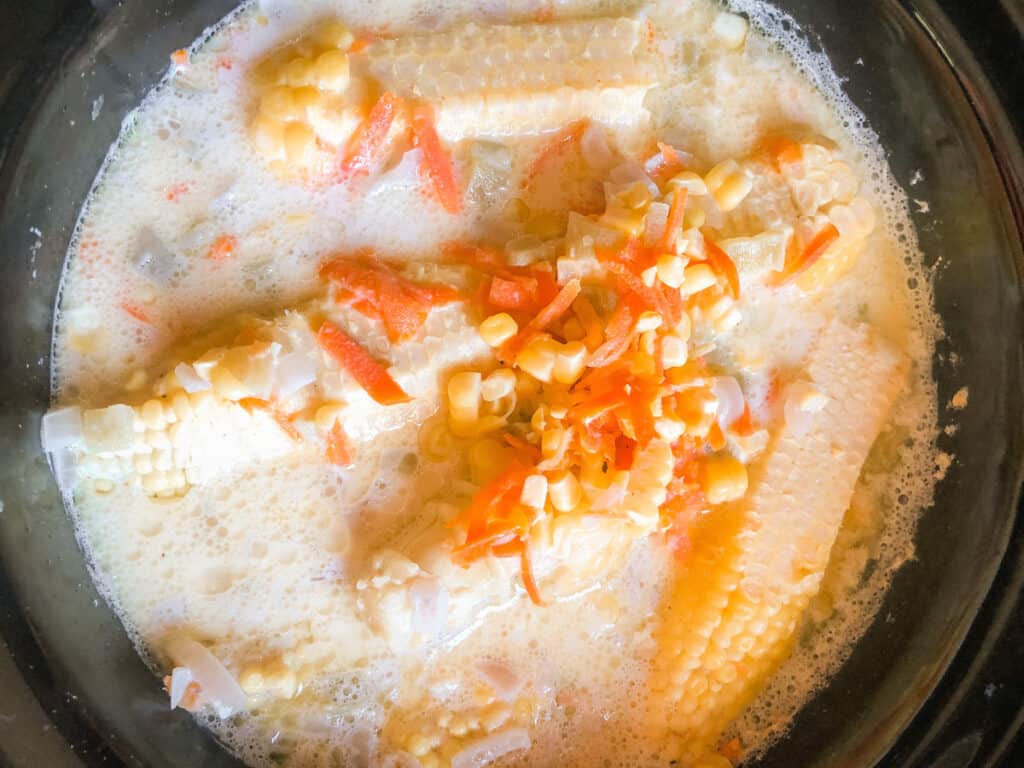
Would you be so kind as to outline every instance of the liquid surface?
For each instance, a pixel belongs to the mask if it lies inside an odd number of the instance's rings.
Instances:
[[[70,508],[99,586],[160,676],[186,666],[180,637],[206,648],[244,688],[247,705],[224,720],[208,707],[198,714],[227,745],[252,765],[410,764],[448,764],[493,733],[530,742],[498,760],[523,765],[664,765],[669,760],[708,766],[752,757],[783,734],[796,711],[829,677],[872,619],[893,572],[911,556],[914,520],[931,499],[936,415],[930,358],[938,327],[906,208],[871,131],[839,91],[838,80],[766,6],[739,4],[753,25],[737,47],[713,2],[540,4],[325,2],[245,4],[195,45],[129,119],[85,206],[67,262],[54,338],[57,401],[90,409],[126,401],[139,410],[160,376],[247,330],[243,313],[328,313],[366,348],[393,361],[392,373],[414,401],[385,409],[345,381],[318,380],[324,392],[336,386],[355,463],[341,468],[323,460],[310,439],[297,449],[269,422],[243,422],[251,432],[212,431],[205,471],[182,495],[160,494],[134,481],[74,482]],[[433,200],[399,149],[370,175],[343,184],[312,181],[254,151],[254,67],[332,17],[359,34],[399,40],[464,24],[551,23],[552,19],[638,17],[657,76],[643,94],[644,119],[607,120],[603,130],[619,159],[646,158],[657,140],[689,153],[705,177],[721,161],[741,158],[756,179],[748,202],[707,225],[727,238],[753,235],[771,207],[770,173],[751,161],[767,136],[784,134],[828,150],[830,161],[845,163],[878,221],[848,272],[819,290],[745,290],[734,307],[739,322],[723,330],[698,313],[688,353],[741,383],[748,406],[772,443],[748,462],[752,495],[782,449],[787,423],[772,391],[781,371],[822,381],[842,370],[842,353],[862,342],[883,383],[899,379],[877,440],[872,432],[852,473],[853,495],[831,500],[839,515],[821,583],[801,598],[784,655],[755,700],[728,716],[729,730],[705,743],[675,723],[688,702],[665,704],[665,649],[697,631],[698,612],[674,614],[695,583],[659,526],[621,540],[584,525],[573,533],[575,552],[538,569],[545,607],[532,604],[516,558],[484,558],[465,572],[437,554],[435,540],[479,488],[461,444],[432,453],[425,436],[446,412],[446,384],[453,371],[493,364],[473,309],[454,304],[433,308],[419,337],[393,346],[380,322],[326,301],[320,269],[326,259],[366,248],[401,261],[418,280],[465,288],[465,270],[434,266],[446,243],[564,235],[567,211],[601,212],[605,175],[559,160],[538,176],[535,164],[557,130],[526,114],[522,133],[451,138],[466,204],[454,215]],[[425,572],[447,585],[447,623],[426,633],[413,590]],[[731,551],[722,530],[697,522],[694,557],[716,563]],[[481,142],[505,148],[498,181],[478,173]],[[715,693],[732,682],[722,667],[685,683]],[[438,130],[466,130],[473,120],[439,115]],[[836,380],[831,395],[859,402],[857,386]],[[833,452],[853,455],[832,425]],[[711,626],[729,627],[724,607]],[[509,216],[515,199],[529,212]]]

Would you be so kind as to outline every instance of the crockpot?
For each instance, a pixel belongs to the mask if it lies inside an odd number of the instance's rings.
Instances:
[[[776,3],[831,60],[851,96],[880,136],[893,172],[911,197],[915,227],[934,282],[935,301],[946,331],[933,360],[942,422],[958,428],[940,437],[939,448],[954,459],[917,528],[914,559],[900,569],[876,619],[832,681],[802,709],[788,736],[757,761],[757,766],[914,766],[942,768],[1024,764],[1024,602],[1024,511],[1020,506],[1024,422],[1022,389],[1024,176],[1018,132],[1024,124],[1024,5],[1018,0],[782,0]],[[49,402],[52,317],[62,264],[79,210],[120,123],[167,70],[169,52],[187,45],[237,3],[230,0],[0,0],[0,621],[0,764],[52,768],[83,765],[168,767],[241,765],[185,713],[169,710],[159,682],[137,656],[120,623],[95,590],[39,443],[39,421]],[[954,413],[946,404],[961,387],[968,387],[968,407]]]

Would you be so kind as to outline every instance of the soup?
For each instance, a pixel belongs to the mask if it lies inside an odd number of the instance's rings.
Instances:
[[[250,765],[735,765],[758,755],[835,668],[872,617],[893,570],[912,555],[913,520],[932,494],[936,398],[929,365],[938,328],[904,204],[872,135],[831,74],[764,6],[746,4],[741,15],[710,3],[389,3],[247,3],[171,61],[167,77],[129,118],[86,203],[67,259],[54,340],[55,403],[42,434],[98,584],[164,685],[171,706],[189,710]]]

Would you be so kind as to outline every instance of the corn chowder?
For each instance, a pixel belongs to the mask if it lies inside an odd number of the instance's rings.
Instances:
[[[749,1],[730,11],[707,0],[656,3],[247,2],[191,46],[171,53],[168,76],[127,120],[86,204],[68,257],[54,336],[56,401],[42,434],[96,580],[162,683],[169,707],[190,711],[252,766],[672,765],[727,768],[757,756],[837,666],[871,619],[893,571],[910,555],[914,519],[931,494],[935,400],[929,364],[937,327],[904,204],[868,127],[838,89],[838,81],[770,9]]]

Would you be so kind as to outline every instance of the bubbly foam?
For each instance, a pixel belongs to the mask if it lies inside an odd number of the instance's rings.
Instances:
[[[339,15],[354,27],[397,34],[469,19],[507,21],[528,18],[542,8],[539,3],[410,2],[263,1],[245,4],[191,46],[190,72],[162,81],[127,119],[80,217],[65,269],[54,346],[54,388],[61,398],[95,403],[122,389],[131,370],[157,371],[173,341],[236,311],[288,304],[312,290],[320,258],[337,249],[374,248],[420,258],[473,225],[424,204],[416,186],[397,183],[367,196],[347,188],[283,183],[267,171],[246,141],[245,65],[322,16]],[[232,749],[253,765],[270,765],[285,750],[300,764],[316,752],[368,753],[391,704],[380,700],[394,680],[423,672],[400,667],[351,612],[352,594],[333,580],[354,565],[345,534],[383,541],[407,512],[401,499],[424,498],[448,469],[420,467],[409,476],[384,460],[347,479],[318,466],[255,466],[243,476],[198,489],[169,506],[120,489],[102,498],[83,494],[72,511],[99,586],[144,654],[163,633],[185,622],[217,638],[223,659],[287,651],[312,664],[328,659],[352,672],[319,681],[306,692],[319,714],[296,708],[207,723]],[[707,31],[718,8],[705,0],[661,3],[645,10],[680,65],[649,98],[657,134],[711,161],[744,154],[762,134],[796,122],[834,139],[865,180],[886,224],[850,275],[813,306],[793,315],[790,330],[829,314],[870,321],[915,361],[911,393],[897,404],[889,429],[876,446],[835,549],[823,592],[808,614],[816,632],[786,663],[733,729],[754,754],[784,734],[792,715],[834,672],[873,618],[895,570],[913,554],[912,537],[918,515],[932,500],[936,410],[930,362],[939,327],[904,193],[893,180],[874,131],[845,94],[825,55],[813,51],[792,20],[759,0],[735,0],[730,4],[755,24],[746,57],[709,46]],[[637,721],[651,650],[645,616],[657,603],[664,563],[641,552],[623,580],[611,586],[619,607],[588,595],[548,613],[514,608],[491,617],[488,630],[465,641],[433,674],[485,652],[543,670],[551,686],[573,681],[588,689],[590,709],[553,711],[539,724],[531,764],[655,765]],[[123,267],[139,251],[142,227],[178,255],[156,292],[145,273]],[[221,233],[239,236],[238,258],[216,266],[202,256]],[[616,12],[635,3],[559,4],[559,14]],[[365,527],[360,509],[393,509],[388,521]],[[415,440],[397,435],[389,451],[415,452]],[[253,648],[251,636],[279,638],[275,647]],[[858,566],[868,558],[878,563],[864,579]],[[286,735],[276,747],[267,742],[275,727]],[[584,637],[604,638],[580,653]],[[230,49],[234,66],[217,65]],[[126,307],[141,311],[149,322],[140,322]]]

